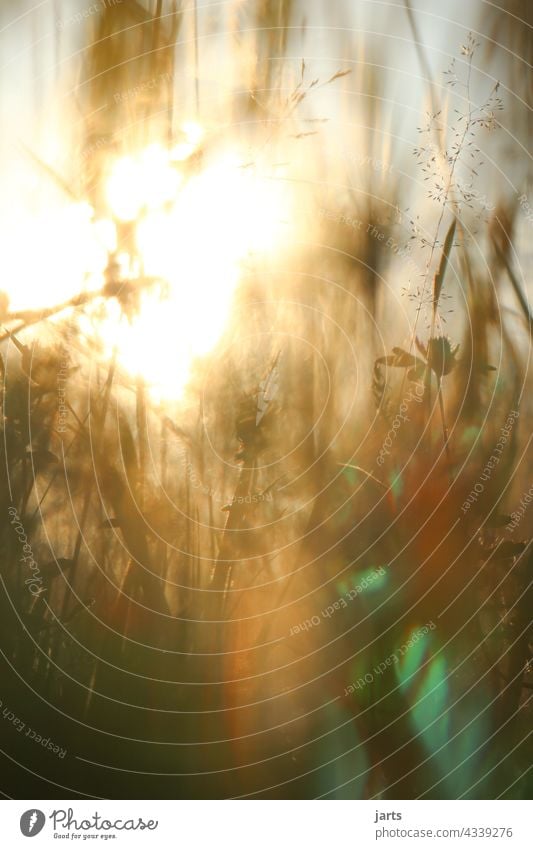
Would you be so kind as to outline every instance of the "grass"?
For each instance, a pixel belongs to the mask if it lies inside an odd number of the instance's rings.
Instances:
[[[531,411],[527,401],[530,312],[513,264],[513,229],[500,207],[489,222],[478,220],[485,241],[467,242],[468,201],[456,182],[472,131],[484,132],[485,105],[474,112],[469,97],[464,127],[441,139],[448,176],[443,185],[427,143],[418,148],[435,184],[412,250],[422,261],[423,283],[408,296],[387,295],[388,281],[401,271],[386,240],[402,245],[407,233],[394,209],[403,202],[402,184],[366,175],[369,192],[330,187],[331,209],[347,212],[363,226],[351,230],[339,220],[320,219],[320,238],[295,250],[282,269],[254,267],[242,280],[229,328],[214,350],[194,367],[183,403],[155,405],[142,379],[133,380],[80,333],[74,319],[94,298],[116,297],[127,312],[136,293],[123,284],[58,305],[70,318],[61,323],[53,310],[5,315],[2,355],[3,408],[0,511],[3,702],[69,750],[60,766],[17,736],[8,740],[9,755],[4,787],[10,795],[74,793],[123,798],[287,797],[384,798],[519,798],[527,795],[528,729],[531,718],[531,581],[533,565],[528,514],[511,533],[510,515],[530,485],[527,468]],[[287,94],[280,74],[260,64],[249,88],[265,115],[264,146],[296,134],[300,145],[315,144],[299,111],[319,88],[302,62],[299,79]],[[119,7],[101,16],[95,44],[88,49],[85,88],[93,105],[127,73]],[[150,32],[156,51],[141,63],[144,79],[179,61],[181,17],[157,4],[156,19],[135,25]],[[293,3],[257,5],[258,55],[286,52]],[[32,596],[9,508],[15,508],[46,590]],[[70,362],[66,433],[58,429],[57,376],[66,351]],[[380,566],[385,578],[349,599],[345,593]],[[92,198],[99,196],[99,164],[93,160],[85,183]],[[396,419],[407,394],[419,387],[426,403],[407,402],[407,419]],[[169,133],[178,107],[164,92]],[[106,116],[105,126],[124,138],[119,116]],[[437,626],[410,647],[414,633],[431,621]],[[309,156],[313,179],[322,180],[320,160]],[[327,79],[331,86],[351,80],[341,70]],[[373,680],[346,695],[347,688],[367,674]],[[92,117],[86,128],[87,140],[101,134]],[[358,79],[377,98],[376,78]],[[445,334],[446,306],[456,309]],[[396,320],[399,302],[411,323]],[[116,44],[115,68],[105,38]],[[369,672],[395,656],[381,675]],[[377,459],[387,438],[391,449]]]

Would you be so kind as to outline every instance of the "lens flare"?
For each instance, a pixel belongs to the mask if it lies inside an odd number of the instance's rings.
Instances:
[[[44,308],[62,303],[82,290],[95,290],[101,287],[102,275],[108,261],[108,254],[114,243],[114,223],[107,221],[95,225],[93,211],[88,203],[76,203],[66,206],[40,208],[28,213],[16,210],[11,218],[3,220],[3,244],[2,248],[3,278],[0,288],[8,295],[10,309],[14,311]]]
[[[278,172],[274,177],[262,174],[256,164],[246,164],[243,157],[234,152],[223,152],[214,157],[199,171],[188,172],[182,161],[195,151],[203,138],[203,131],[195,124],[184,125],[184,142],[170,152],[153,145],[136,157],[126,157],[116,162],[108,176],[107,195],[111,213],[118,222],[128,222],[135,228],[133,252],[144,277],[159,280],[164,286],[141,292],[135,317],[125,318],[115,302],[106,307],[106,316],[98,326],[98,333],[108,351],[116,348],[118,359],[126,370],[145,379],[155,397],[179,398],[187,381],[192,361],[208,352],[216,343],[227,324],[243,261],[266,257],[282,247],[286,236],[289,199],[287,184]],[[96,222],[101,241],[113,242],[108,222]]]
[[[132,376],[143,376],[155,398],[180,398],[194,359],[211,351],[227,325],[233,298],[244,263],[264,262],[287,243],[287,221],[290,217],[288,185],[283,174],[251,161],[236,151],[226,150],[208,154],[201,148],[205,135],[199,124],[184,123],[178,144],[170,151],[154,143],[137,154],[116,159],[108,168],[105,189],[106,209],[98,219],[88,202],[58,206],[13,220],[6,250],[9,286],[5,286],[12,310],[55,306],[84,290],[99,292],[113,268],[118,281],[137,293],[132,310],[112,299],[85,307],[88,320],[80,319],[83,332],[99,341],[106,355],[115,350],[120,363]],[[24,249],[29,242],[33,251]]]

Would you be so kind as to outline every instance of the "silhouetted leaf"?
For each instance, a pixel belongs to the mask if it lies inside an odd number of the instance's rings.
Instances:
[[[423,380],[426,370],[427,366],[419,361],[418,361],[416,366],[408,371],[407,375],[408,379],[417,382]]]
[[[392,355],[381,357],[375,360],[376,365],[386,365],[394,367],[406,368],[413,366],[425,366],[425,364],[416,357],[403,349],[398,347],[394,347]]]
[[[502,514],[496,514],[488,518],[486,522],[487,527],[493,528],[497,528],[505,526],[512,521],[511,516]]]
[[[452,349],[449,339],[444,336],[430,338],[427,347],[427,362],[429,366],[439,378],[449,374],[457,364],[456,355],[459,345]]]
[[[27,449],[26,454],[31,460],[37,472],[47,468],[51,465],[55,465],[59,463],[58,457],[54,454],[46,449]]]
[[[427,347],[422,344],[422,343],[417,336],[415,340],[416,347],[425,359],[427,358]]]
[[[43,577],[50,579],[53,579],[60,576],[71,569],[74,564],[73,560],[65,558],[57,558],[56,560],[52,560],[42,565],[39,565],[39,569]]]
[[[338,79],[347,75],[351,74],[351,69],[346,69],[348,70],[339,71],[335,73],[332,77],[327,80],[325,84],[328,84]]]
[[[433,294],[433,312],[436,313],[440,296],[441,293],[448,261],[452,246],[456,227],[456,219],[454,218],[446,236],[440,262],[439,267],[434,279]]]
[[[511,541],[505,540],[496,546],[488,553],[490,558],[499,560],[504,559],[510,559],[521,555],[528,544],[523,542],[519,543],[515,543]]]
[[[101,529],[105,529],[120,528],[120,522],[116,517],[111,517],[104,520],[99,527]]]

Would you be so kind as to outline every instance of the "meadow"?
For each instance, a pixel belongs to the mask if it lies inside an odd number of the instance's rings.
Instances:
[[[531,792],[531,691],[533,687],[530,344],[533,321],[529,300],[531,261],[531,11],[524,2],[477,3],[479,30],[453,22],[444,51],[429,49],[424,33],[440,24],[431,2],[419,13],[408,0],[391,6],[372,37],[341,3],[306,7],[292,0],[233,2],[214,9],[157,2],[119,2],[53,12],[51,45],[75,32],[80,44],[68,63],[55,63],[53,97],[63,125],[42,110],[44,130],[63,128],[57,153],[38,136],[18,138],[11,154],[20,188],[2,220],[6,261],[0,285],[1,458],[0,463],[1,792],[13,798],[151,798],[522,799]],[[392,36],[401,45],[397,54],[382,48]],[[24,216],[15,211],[22,191],[28,195]],[[330,38],[318,59],[317,43]]]

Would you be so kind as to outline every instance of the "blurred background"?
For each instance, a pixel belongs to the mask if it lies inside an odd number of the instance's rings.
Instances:
[[[0,9],[0,161],[2,453],[0,468],[2,786],[8,797],[225,798],[526,798],[531,789],[532,590],[531,517],[530,287],[533,196],[531,181],[532,10],[525,0],[491,2],[230,0],[215,3],[120,0],[29,3],[5,0]]]

